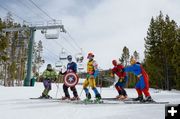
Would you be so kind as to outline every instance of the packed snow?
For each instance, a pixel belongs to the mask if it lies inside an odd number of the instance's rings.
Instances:
[[[79,104],[63,103],[58,101],[48,100],[33,100],[28,98],[39,97],[44,88],[42,83],[36,83],[35,87],[6,87],[0,86],[0,119],[164,119],[165,115],[165,104],[124,104],[122,101],[117,104],[91,104],[87,105],[83,104]],[[173,104],[180,104],[180,91],[164,91],[160,90],[150,89],[151,94],[154,100],[159,101],[167,101]],[[62,84],[53,84],[53,87],[49,94],[54,98],[59,98],[63,96]],[[117,93],[114,87],[100,89],[98,86],[98,89],[101,93],[102,97],[116,97]],[[82,91],[82,85],[76,85],[77,89],[81,99],[85,99],[85,95]],[[136,97],[137,95],[135,89],[126,89],[129,97]],[[94,96],[93,92],[91,91],[89,92]],[[72,97],[71,91],[69,90],[70,93]]]

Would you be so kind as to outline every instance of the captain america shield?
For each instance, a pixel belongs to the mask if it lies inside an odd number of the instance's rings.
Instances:
[[[72,72],[68,72],[70,73],[66,73],[66,75],[64,77],[64,84],[69,87],[73,87],[79,82],[79,78],[76,73]]]

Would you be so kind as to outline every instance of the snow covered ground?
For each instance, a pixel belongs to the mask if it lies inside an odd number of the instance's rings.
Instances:
[[[33,97],[39,97],[43,89],[42,83],[36,83],[35,87],[4,87],[0,86],[0,119],[164,119],[165,111],[165,104],[122,104],[124,103],[116,104],[99,104],[87,105],[79,104],[61,103],[56,101],[48,100],[32,100],[28,98]],[[168,101],[173,104],[180,104],[180,91],[157,91],[153,89],[149,89],[154,100],[159,101]],[[102,88],[101,91],[102,97],[115,97],[117,94],[114,88]],[[62,84],[58,84],[60,85],[53,84],[53,88],[50,94],[52,97],[56,98],[57,86],[59,86],[57,97],[63,97]],[[129,97],[137,97],[136,93],[134,89],[127,89],[127,94],[128,92]],[[79,95],[82,90],[82,86],[78,85],[77,87]],[[81,96],[82,100],[85,97],[84,91]],[[97,89],[100,91],[100,88]]]

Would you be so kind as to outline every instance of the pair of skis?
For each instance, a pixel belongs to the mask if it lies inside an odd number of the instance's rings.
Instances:
[[[78,104],[123,104],[121,103],[128,104],[167,104],[170,102],[162,102],[158,101],[144,102],[136,101],[132,100],[135,98],[129,98],[124,100],[120,100],[116,98],[103,98],[100,100],[86,100],[88,99],[82,100],[63,100],[60,98],[29,98],[32,99],[47,100],[53,100],[61,102],[69,103]]]
[[[164,101],[166,102],[162,101],[134,101],[135,98],[129,98],[122,100],[115,98],[102,98],[102,100],[116,101],[121,101],[126,104],[166,104],[170,103],[168,102]]]
[[[29,99],[38,100],[51,100],[57,102],[57,101],[61,103],[65,103],[80,104],[86,104],[84,105],[89,104],[118,104],[118,102],[113,102],[101,100],[99,100],[93,99],[95,100],[90,99],[78,100],[71,100],[69,99],[63,100],[60,98],[31,98]]]

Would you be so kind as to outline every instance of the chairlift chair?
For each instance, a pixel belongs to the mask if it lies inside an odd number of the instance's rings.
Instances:
[[[58,61],[55,63],[55,67],[62,67],[63,65],[64,64],[60,61]]]
[[[79,53],[74,57],[76,58],[76,62],[81,63],[83,62],[84,58],[85,57],[81,54],[83,53]]]
[[[46,29],[45,33],[44,31],[45,34],[45,38],[48,39],[58,39],[59,37],[59,35],[61,31],[58,27],[57,29]],[[60,20],[51,20],[53,21],[48,21],[47,24],[47,26],[54,25],[61,25],[62,23],[62,21]]]
[[[50,30],[46,30],[45,34],[45,38],[48,39],[58,39],[59,37],[60,30],[58,29],[52,29]]]
[[[59,58],[62,62],[63,61],[67,60],[67,53],[66,52],[62,50],[62,52],[60,54]]]
[[[81,70],[79,71],[84,70],[84,64],[82,63],[78,63],[78,70]]]

